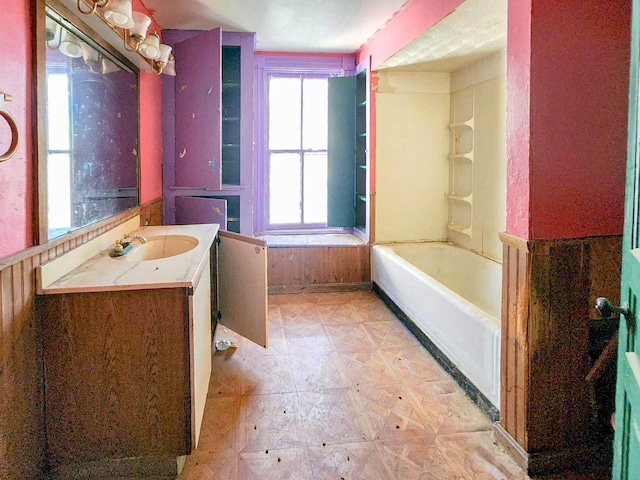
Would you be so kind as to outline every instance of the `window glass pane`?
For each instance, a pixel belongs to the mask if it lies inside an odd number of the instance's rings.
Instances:
[[[47,146],[48,150],[70,150],[70,145],[69,132],[70,128],[69,115],[69,91],[68,78],[66,74],[49,74],[47,77]]]
[[[303,79],[303,148],[314,150],[327,150],[328,110],[328,83],[326,79]]]
[[[297,78],[276,78],[269,78],[269,149],[273,150],[300,149],[301,122],[301,79]]]
[[[327,218],[327,153],[306,153],[304,156],[304,223],[319,223],[326,224]]]
[[[269,180],[269,223],[274,224],[285,224],[300,223],[302,219],[301,208],[301,168],[300,155],[293,153],[272,153],[270,157]]]
[[[64,230],[53,236],[68,232],[71,227],[71,191],[70,154],[49,154],[47,158],[47,163],[48,227],[51,234],[60,229]]]

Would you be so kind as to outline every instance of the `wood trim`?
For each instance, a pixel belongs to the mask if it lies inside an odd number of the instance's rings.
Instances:
[[[268,291],[269,295],[307,293],[322,293],[341,292],[367,290],[372,290],[372,282],[352,282],[350,283],[324,284],[288,285],[281,285],[269,286]]]
[[[357,246],[331,247],[327,246],[283,247],[273,247],[268,249],[268,286],[314,285],[371,282],[370,253],[370,245]]]
[[[589,327],[596,315],[592,307],[596,296],[607,295],[617,298],[620,285],[621,238],[617,236],[528,241],[501,233],[503,244],[502,352],[501,377],[501,411],[500,428],[529,455],[528,470],[537,472],[567,467],[579,460],[590,440],[589,420],[590,410],[587,384],[585,378],[590,367],[589,352]]]
[[[263,247],[267,248],[267,243],[265,240],[254,237],[247,236],[224,230],[220,230],[218,234],[221,237],[226,237],[232,239],[241,241]]]
[[[38,245],[48,240],[48,229],[46,200],[47,196],[46,129],[46,51],[45,40],[42,34],[45,30],[45,0],[34,0],[32,4],[33,25],[32,36],[32,79],[31,91],[32,95],[32,132],[33,150],[32,154],[33,170],[33,221],[33,245]]]
[[[35,278],[36,267],[90,240],[132,217],[139,214],[143,222],[148,220],[150,224],[162,224],[163,199],[157,199],[139,207],[86,227],[47,243],[29,248],[0,260],[0,313],[2,317],[2,326],[0,338],[0,418],[4,419],[0,424],[0,434],[3,446],[10,449],[11,455],[0,455],[0,478],[41,478],[45,463],[45,449],[42,344],[43,340],[40,317],[36,315]]]
[[[506,232],[499,232],[498,234],[499,238],[503,244],[516,248],[523,251],[528,252],[528,240],[524,239],[524,238],[513,235]]]

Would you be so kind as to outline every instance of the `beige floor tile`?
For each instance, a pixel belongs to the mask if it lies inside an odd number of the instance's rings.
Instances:
[[[418,346],[419,344],[415,337],[397,320],[392,321],[387,321],[365,322],[363,326],[374,340],[379,347],[390,348],[408,346]]]
[[[321,323],[318,315],[317,305],[312,303],[303,303],[299,304],[296,303],[292,304],[281,304],[280,308],[282,319],[283,326],[310,324],[316,324]]]
[[[434,430],[439,434],[446,434],[490,430],[492,425],[488,418],[481,412],[452,380],[444,380],[435,382],[405,382],[406,386],[421,407],[423,413]]]
[[[239,449],[240,453],[272,449],[300,448],[305,446],[305,439],[296,394],[290,393],[279,394],[248,396],[242,397],[240,407],[240,420],[238,424],[239,431],[238,435]]]
[[[318,315],[323,324],[328,325],[355,325],[361,322],[360,318],[349,303],[339,303],[335,304],[322,304],[317,306]]]
[[[246,374],[245,367],[247,364],[245,359],[233,348],[223,352],[216,352],[212,357],[212,372],[209,385],[208,397],[231,395],[240,396],[243,392],[243,380]]]
[[[303,353],[290,355],[293,374],[297,391],[299,392],[340,388],[348,387],[350,383],[340,364],[336,353],[332,352],[322,352],[318,353]]]
[[[381,300],[377,299],[373,299],[365,302],[353,303],[352,306],[354,310],[364,322],[393,321],[398,322],[398,320],[395,316]]]
[[[386,361],[391,367],[396,375],[403,381],[415,381],[419,380],[426,381],[430,381],[445,380],[449,378],[437,363],[422,346],[414,346],[410,347],[400,347],[385,349],[381,350]]]
[[[394,480],[476,480],[472,477],[466,478],[461,476],[448,462],[437,447],[434,436],[423,440],[416,438],[411,443],[400,439],[389,439],[376,441],[375,444],[390,476]]]
[[[232,456],[238,452],[238,434],[237,426],[239,421],[240,403],[240,397],[232,396],[234,397],[213,397],[208,399],[206,405],[200,433],[199,441],[196,453],[201,454],[206,454],[213,458]]]
[[[400,382],[395,384],[383,385],[362,386],[357,389],[357,394],[369,423],[373,439],[402,439],[407,442],[414,441],[416,437],[422,441],[431,438],[435,439],[435,433],[426,420],[419,407],[412,398],[407,389]]]
[[[321,323],[316,324],[311,324],[289,325],[284,328],[288,352],[293,355],[303,355],[309,353],[329,352],[334,349],[325,330]]]
[[[265,355],[250,361],[250,367],[246,368],[242,380],[242,395],[254,395],[274,393],[280,393],[295,392],[296,388],[289,356],[287,355]]]
[[[351,325],[345,324],[339,325],[324,325],[334,349],[339,352],[355,350],[372,350],[378,348],[375,342],[371,337],[362,324]]]
[[[387,364],[381,351],[377,350],[358,350],[354,351],[338,352],[338,358],[343,369],[350,381],[351,385],[355,386],[375,384],[386,384],[398,382],[398,378],[394,373],[393,369]]]
[[[176,480],[236,480],[238,477],[238,461],[239,455],[235,453],[229,456],[221,456],[213,457],[208,454],[195,453],[188,456],[183,470]]]
[[[510,456],[495,443],[492,431],[481,432],[463,433],[448,435],[439,435],[436,440],[438,448],[451,466],[458,472],[463,479],[527,480],[526,476]]]
[[[238,470],[238,480],[310,480],[312,475],[307,454],[306,448],[298,448],[296,449],[282,449],[280,450],[272,449],[254,452],[245,452],[240,455]]]
[[[355,443],[309,447],[308,452],[314,480],[342,479],[359,480],[384,480],[389,478],[384,465],[373,442]]]
[[[282,326],[282,316],[281,311],[279,305],[268,305],[268,319],[269,323],[278,326]]]
[[[355,390],[347,388],[344,389],[328,390],[314,392],[303,392],[297,394],[306,438],[308,446],[321,446],[333,444],[352,443],[370,440],[366,422],[359,408]]]

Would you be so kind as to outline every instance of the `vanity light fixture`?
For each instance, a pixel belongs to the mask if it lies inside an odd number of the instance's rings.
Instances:
[[[132,6],[131,0],[109,0],[107,4],[104,8],[104,17],[107,22],[113,26],[125,29],[131,29],[134,25]]]
[[[175,63],[175,58],[172,53],[171,55],[170,53],[169,58],[169,59],[166,66],[163,68],[162,73],[167,75],[170,76],[176,76]]]
[[[60,52],[68,57],[73,58],[80,58],[83,54],[82,43],[78,37],[67,31],[64,31],[62,39],[58,48]]]
[[[147,36],[144,41],[139,47],[139,53],[145,57],[151,60],[155,60],[159,58],[160,52],[160,40],[158,35],[152,30]]]
[[[152,21],[150,17],[140,12],[132,11],[132,0],[77,0],[77,7],[79,12],[85,15],[96,13],[123,39],[125,50],[136,52],[147,59],[154,73],[159,74],[164,73],[175,76],[175,61],[169,45],[161,44],[159,35],[154,29],[149,30]],[[75,56],[82,56],[80,44],[77,44],[80,54]],[[83,9],[82,3],[90,10]]]
[[[134,11],[132,15],[134,25],[129,30],[125,30],[124,46],[131,51],[137,51],[142,43],[143,43],[147,35],[147,31],[151,23],[151,18],[140,12]]]
[[[80,13],[84,15],[90,15],[96,12],[97,7],[105,7],[109,2],[109,0],[77,0],[77,8]],[[89,10],[84,10],[81,6],[83,3],[91,8]]]

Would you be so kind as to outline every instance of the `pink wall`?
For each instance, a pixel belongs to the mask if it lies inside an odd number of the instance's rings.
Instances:
[[[531,59],[530,82],[531,101],[530,174],[530,238],[571,238],[622,233],[623,218],[628,97],[630,27],[630,2],[626,0],[613,0],[605,2],[598,0],[532,0],[531,21]],[[519,216],[508,217],[508,229],[520,227]],[[516,202],[520,191],[519,186],[508,194],[509,203]],[[522,83],[518,92],[512,92],[510,98],[524,96]],[[512,159],[518,166],[524,162],[520,159]],[[510,5],[527,3],[512,0]],[[517,29],[517,25],[510,28],[510,33]],[[527,18],[523,12],[521,21]],[[509,137],[510,144],[516,139]],[[512,110],[519,106],[511,105]]]
[[[529,238],[530,226],[530,198],[529,193],[530,171],[530,98],[529,94],[531,54],[531,0],[510,0],[508,11],[507,77],[507,217],[507,232],[525,238]]]
[[[31,49],[30,4],[29,0],[4,2],[2,16],[4,20],[0,29],[0,91],[13,95],[13,101],[7,105],[7,109],[16,121],[20,136],[19,148],[14,156],[9,160],[0,164],[0,257],[23,249],[32,245],[32,187],[31,96]],[[4,119],[0,119],[0,153],[4,153],[8,148],[10,140],[9,130]]]
[[[141,181],[140,202],[144,203],[153,200],[162,196],[162,103],[161,97],[162,89],[162,77],[149,73],[140,73],[140,169]]]

